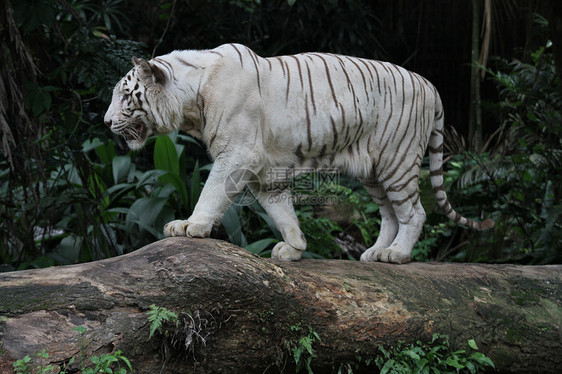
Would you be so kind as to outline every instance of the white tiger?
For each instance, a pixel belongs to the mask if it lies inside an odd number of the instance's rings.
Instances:
[[[175,220],[165,225],[164,232],[167,236],[206,237],[221,219],[230,202],[224,191],[225,179],[234,170],[250,170],[264,180],[269,169],[337,168],[361,181],[380,208],[382,218],[380,234],[375,244],[360,256],[362,261],[409,262],[411,251],[420,234],[426,216],[420,200],[418,181],[423,155],[429,145],[430,175],[438,203],[448,217],[458,223],[476,230],[493,228],[493,221],[476,222],[463,217],[454,211],[443,188],[443,108],[435,87],[422,77],[390,63],[333,54],[312,53],[266,58],[261,57],[243,45],[227,44],[211,50],[176,51],[149,61],[133,58],[134,68],[115,86],[111,104],[103,120],[112,131],[123,136],[131,149],[141,148],[150,135],[182,130],[203,141],[215,163],[192,214],[187,220]],[[275,223],[285,240],[274,247],[272,257],[287,260],[299,260],[307,246],[290,199],[271,199],[276,193],[290,194],[288,190],[263,189],[257,193],[259,202]]]

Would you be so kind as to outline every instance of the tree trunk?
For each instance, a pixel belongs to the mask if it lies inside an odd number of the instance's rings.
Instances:
[[[482,117],[481,112],[480,77],[479,57],[480,53],[480,35],[481,25],[480,21],[481,15],[481,0],[471,0],[472,6],[472,34],[471,57],[471,85],[470,96],[471,98],[469,112],[469,140],[471,149],[477,151],[481,151],[482,139]]]
[[[311,361],[315,372],[336,372],[341,365],[376,357],[380,346],[393,346],[400,340],[408,342],[426,341],[436,332],[449,335],[454,348],[464,348],[468,338],[474,338],[482,352],[491,357],[500,372],[556,372],[562,365],[562,266],[529,266],[413,263],[404,265],[333,260],[305,260],[289,263],[260,258],[228,243],[210,239],[168,238],[123,256],[85,264],[0,274],[0,373],[11,373],[14,360],[46,350],[52,363],[63,363],[83,353],[88,356],[119,350],[130,359],[136,373],[158,373],[163,366],[166,373],[200,372],[257,373],[294,372],[294,360],[287,346],[314,331],[321,339],[312,344],[316,357]],[[146,313],[151,303],[175,311],[180,317],[180,325],[168,324],[164,332],[149,338],[149,325]],[[88,329],[82,337],[71,329],[80,325]]]

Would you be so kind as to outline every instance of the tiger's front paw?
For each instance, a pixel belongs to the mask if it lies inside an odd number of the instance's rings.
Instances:
[[[202,224],[190,222],[189,220],[175,220],[168,223],[164,226],[164,234],[168,237],[182,236],[186,236],[191,238],[195,237],[202,238],[207,237],[210,235],[213,225],[211,224]]]
[[[275,245],[272,251],[271,257],[280,259],[286,261],[298,261],[301,257],[304,252],[303,250],[299,250],[284,242],[280,242]]]

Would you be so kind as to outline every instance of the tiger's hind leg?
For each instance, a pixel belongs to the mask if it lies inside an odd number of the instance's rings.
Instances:
[[[395,238],[398,231],[398,222],[391,204],[386,195],[385,191],[378,185],[373,185],[366,183],[364,183],[366,190],[379,207],[379,211],[381,215],[381,226],[379,235],[374,245],[361,255],[361,261],[371,262],[374,261],[379,261],[377,249],[383,249],[389,247]]]
[[[390,209],[394,214],[395,219],[396,217],[395,226],[397,223],[397,232],[394,238],[390,239],[391,230],[387,231],[381,226],[381,233],[382,239],[377,241],[374,246],[368,249],[361,257],[361,261],[376,261],[396,263],[406,263],[410,261],[410,255],[413,248],[419,237],[425,221],[426,215],[419,199],[419,193],[416,177],[405,186],[386,186],[381,189],[386,192],[386,198],[384,202],[385,211],[381,210],[381,215],[390,216]]]

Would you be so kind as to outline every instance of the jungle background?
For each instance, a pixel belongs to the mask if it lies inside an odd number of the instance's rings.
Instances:
[[[485,0],[402,0],[398,1],[356,0],[4,0],[0,12],[0,271],[62,265],[101,259],[130,252],[163,237],[162,224],[172,219],[189,217],[212,165],[202,144],[182,133],[151,139],[145,150],[132,152],[102,124],[114,84],[132,67],[131,56],[150,58],[177,49],[207,49],[229,42],[244,43],[263,56],[313,51],[322,51],[390,61],[423,75],[436,85],[444,102],[447,129],[445,175],[449,199],[460,214],[476,219],[493,218],[497,226],[488,232],[474,233],[456,226],[437,210],[427,169],[421,174],[422,200],[429,217],[412,255],[414,261],[459,261],[539,264],[562,263],[561,195],[562,191],[562,110],[560,74],[562,63],[562,6],[559,1]],[[296,205],[297,214],[309,244],[307,256],[319,258],[354,258],[345,248],[372,245],[379,231],[378,209],[356,181],[341,176],[339,185],[316,185],[313,192],[320,196],[337,195],[338,206]],[[281,236],[259,205],[229,207],[221,226],[212,234],[266,257]],[[314,177],[304,176],[301,184],[309,186]]]

